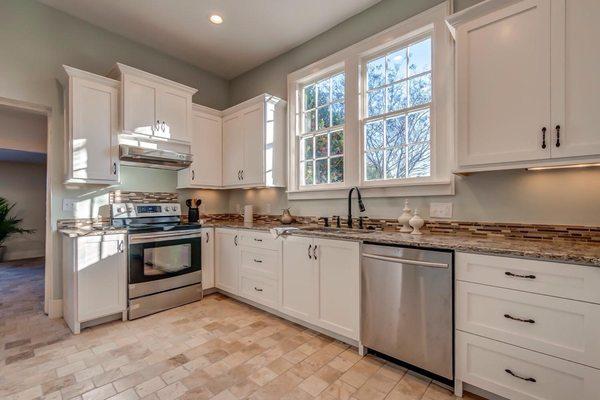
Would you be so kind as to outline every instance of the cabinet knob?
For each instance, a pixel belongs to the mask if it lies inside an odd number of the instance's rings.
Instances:
[[[560,125],[556,125],[555,130],[556,128],[556,147],[560,147]]]

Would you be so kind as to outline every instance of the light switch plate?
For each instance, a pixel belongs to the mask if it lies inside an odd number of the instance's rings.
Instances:
[[[75,201],[74,199],[64,198],[62,202],[62,211],[65,212],[72,212],[74,211],[74,207]]]
[[[452,218],[452,203],[443,203],[432,202],[430,205],[430,217],[435,218]]]

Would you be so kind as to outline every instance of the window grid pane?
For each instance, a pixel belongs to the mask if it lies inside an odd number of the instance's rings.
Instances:
[[[299,138],[299,173],[301,186],[318,185],[343,182],[344,176],[344,134],[345,112],[345,74],[341,72],[306,84],[302,89],[302,103],[301,118],[303,134]]]

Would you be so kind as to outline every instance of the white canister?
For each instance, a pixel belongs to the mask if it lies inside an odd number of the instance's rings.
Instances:
[[[251,205],[245,205],[244,208],[244,213],[243,215],[245,224],[251,224],[253,221],[253,206]]]

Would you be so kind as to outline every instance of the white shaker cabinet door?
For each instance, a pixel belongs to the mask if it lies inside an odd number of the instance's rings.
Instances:
[[[360,255],[358,242],[319,239],[314,241],[314,256],[318,264],[318,297],[319,302],[317,324],[324,328],[349,338],[359,340],[359,279],[360,273],[359,269]]]
[[[113,314],[122,312],[126,309],[127,259],[125,251],[125,235],[105,235],[82,237],[77,239],[77,289],[78,321],[82,322]]]
[[[71,103],[72,117],[71,143],[69,143],[72,152],[70,156],[71,162],[71,177],[79,181],[87,181],[93,183],[105,183],[118,182],[119,178],[118,157],[118,88],[105,85],[89,80],[73,78],[73,86]]]
[[[244,164],[242,170],[242,183],[245,185],[259,184],[263,183],[265,174],[264,161],[265,154],[264,141],[264,131],[265,127],[264,120],[264,103],[261,103],[242,112],[243,148],[244,158]]]
[[[600,103],[600,75],[597,70],[600,63],[600,51],[598,45],[600,34],[600,0],[552,0],[553,19],[552,24],[553,59],[552,64],[553,113],[551,150],[552,158],[583,156],[600,156],[600,113],[597,108]]]
[[[550,107],[550,2],[546,0],[525,0],[464,24],[457,29],[456,44],[457,58],[458,166],[468,166],[543,159],[550,158],[551,138]]]
[[[186,93],[175,90],[168,87],[159,88],[157,100],[157,120],[160,121],[159,126],[155,134],[157,136],[179,141],[190,142],[190,136],[191,102],[191,96]]]
[[[226,229],[215,229],[215,263],[216,267],[215,274],[215,286],[232,294],[238,294],[238,282],[240,258],[239,243],[239,235],[236,230]]]
[[[202,237],[201,248],[202,282],[202,288],[207,289],[214,288],[215,284],[215,245],[214,228],[201,228],[201,233]]]
[[[242,184],[241,175],[241,171],[243,168],[244,158],[244,146],[242,128],[242,119],[240,113],[223,119],[223,186],[234,186]]]
[[[312,239],[297,237],[285,237],[283,244],[282,292],[282,312],[305,321],[312,322],[316,312],[317,290],[316,286],[317,280],[316,261],[315,263],[313,252],[314,247]]]
[[[138,77],[132,76],[123,76],[123,123],[124,131],[149,135],[153,135],[159,124],[156,111],[156,102],[158,95],[158,90],[155,84]]]

